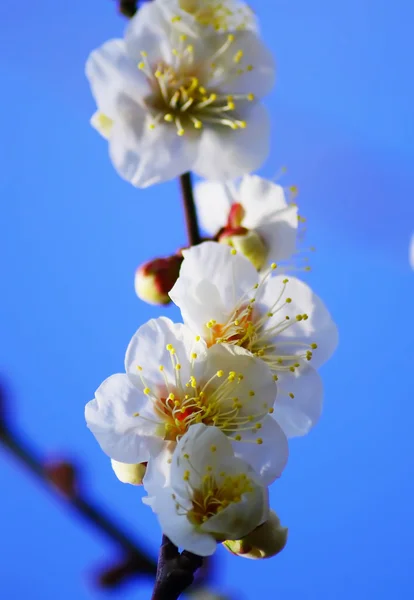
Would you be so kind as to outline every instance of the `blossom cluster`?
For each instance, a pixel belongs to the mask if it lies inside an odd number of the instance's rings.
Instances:
[[[324,390],[318,368],[335,352],[338,331],[324,303],[297,274],[308,269],[300,251],[301,221],[294,199],[297,192],[253,174],[268,155],[270,131],[268,115],[260,100],[274,84],[274,60],[260,38],[257,19],[248,6],[239,0],[154,0],[144,5],[130,22],[124,38],[109,41],[89,56],[86,70],[98,108],[91,123],[108,141],[111,160],[121,176],[139,188],[175,178],[190,170],[204,178],[193,189],[200,221],[209,238],[168,259],[158,259],[137,272],[136,293],[153,303],[173,302],[181,311],[181,324],[162,316],[141,326],[131,339],[125,355],[125,373],[113,375],[103,382],[86,408],[86,421],[121,481],[144,485],[148,495],[144,500],[156,514],[164,533],[178,546],[202,556],[211,555],[220,541],[233,553],[252,558],[275,555],[286,543],[286,532],[269,506],[268,487],[282,475],[288,459],[288,439],[307,434],[320,418]]]

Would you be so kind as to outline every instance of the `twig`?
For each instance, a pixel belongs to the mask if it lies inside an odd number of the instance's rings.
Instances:
[[[194,199],[191,174],[190,173],[186,173],[180,176],[180,185],[184,211],[189,246],[200,244],[201,240]]]
[[[182,593],[193,583],[195,572],[202,566],[203,558],[189,552],[184,551],[180,554],[176,546],[171,542],[167,536],[163,535],[162,542],[160,548],[156,578],[152,600],[177,600]]]
[[[155,561],[117,524],[113,520],[104,510],[96,505],[76,488],[75,481],[75,469],[68,463],[60,463],[54,466],[46,464],[16,433],[12,431],[5,417],[4,392],[0,387],[0,443],[32,473],[41,481],[54,496],[59,498],[74,512],[120,548],[123,552],[128,568],[124,573],[130,575],[137,574],[154,577],[156,573],[157,566]],[[105,582],[105,572],[101,576],[101,580]],[[117,583],[122,580],[119,576]]]

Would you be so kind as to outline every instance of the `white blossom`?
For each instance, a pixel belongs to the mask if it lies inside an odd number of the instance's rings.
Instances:
[[[144,480],[144,486],[150,496],[146,501],[157,515],[163,532],[168,536],[175,545],[202,556],[213,555],[218,541],[241,539],[266,520],[269,513],[267,489],[258,476],[245,461],[235,456],[233,448],[228,438],[217,427],[208,427],[202,424],[196,424],[191,427],[178,443],[172,456],[161,453],[152,463]],[[168,468],[164,465],[168,461]]]
[[[265,363],[245,350],[231,345],[216,345],[208,350],[204,341],[182,324],[175,324],[165,318],[158,318],[142,326],[133,337],[127,350],[125,360],[126,374],[116,374],[106,380],[96,391],[95,398],[86,407],[86,422],[102,448],[111,458],[124,463],[144,463],[165,448],[172,451],[176,443],[193,424],[202,423],[219,428],[229,437],[237,454],[245,458],[268,484],[280,475],[288,457],[287,440],[280,427],[269,414],[273,412],[276,392],[272,375]]]
[[[216,32],[230,32],[244,30],[257,30],[257,21],[251,8],[246,3],[239,0],[157,0],[159,5],[165,12],[168,19],[181,31],[189,35],[206,35]]]
[[[265,277],[260,277],[250,262],[227,246],[213,242],[206,242],[200,245],[183,251],[184,259],[178,280],[170,293],[172,300],[180,309],[184,321],[194,332],[203,337],[210,348],[217,344],[232,344],[246,349],[264,361],[271,369],[278,384],[278,393],[273,414],[288,436],[303,435],[315,424],[320,415],[322,404],[322,384],[316,369],[331,356],[337,346],[337,328],[323,303],[306,284],[294,277],[274,276],[276,265],[272,265]]]
[[[245,175],[238,186],[233,182],[223,182],[203,181],[196,183],[194,191],[200,224],[210,235],[219,237],[220,241],[243,239],[248,232],[254,232],[263,243],[263,251],[258,250],[257,263],[252,260],[256,267],[261,268],[267,266],[272,262],[276,262],[280,266],[280,262],[291,261],[296,251],[298,224],[298,210],[296,204],[287,202],[285,192],[283,187],[271,181],[255,175]]]
[[[268,155],[270,131],[267,112],[259,100],[272,89],[274,81],[274,59],[255,33],[248,31],[239,31],[189,39],[185,34],[179,34],[173,24],[167,20],[157,2],[150,2],[142,7],[130,22],[124,39],[112,39],[89,55],[86,71],[98,109],[91,122],[108,141],[111,159],[119,174],[137,187],[144,187],[173,178],[190,170],[203,177],[220,180],[236,177],[259,167]]]

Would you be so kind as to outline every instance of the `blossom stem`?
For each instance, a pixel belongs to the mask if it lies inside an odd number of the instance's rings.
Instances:
[[[180,176],[180,185],[184,211],[185,217],[188,240],[189,245],[192,246],[199,244],[201,240],[193,192],[191,173],[187,172]]]
[[[184,551],[180,554],[176,546],[171,542],[167,536],[163,535],[159,555],[156,579],[152,597],[152,600],[177,600],[184,591],[193,583],[195,572],[202,566],[203,558],[189,552]]]

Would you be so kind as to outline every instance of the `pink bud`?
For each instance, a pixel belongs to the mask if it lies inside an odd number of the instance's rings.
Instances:
[[[178,277],[183,258],[176,255],[165,258],[158,258],[143,264],[137,270],[135,276],[135,290],[139,298],[148,303],[156,305],[163,305],[167,304],[171,301],[168,294],[174,285]]]

